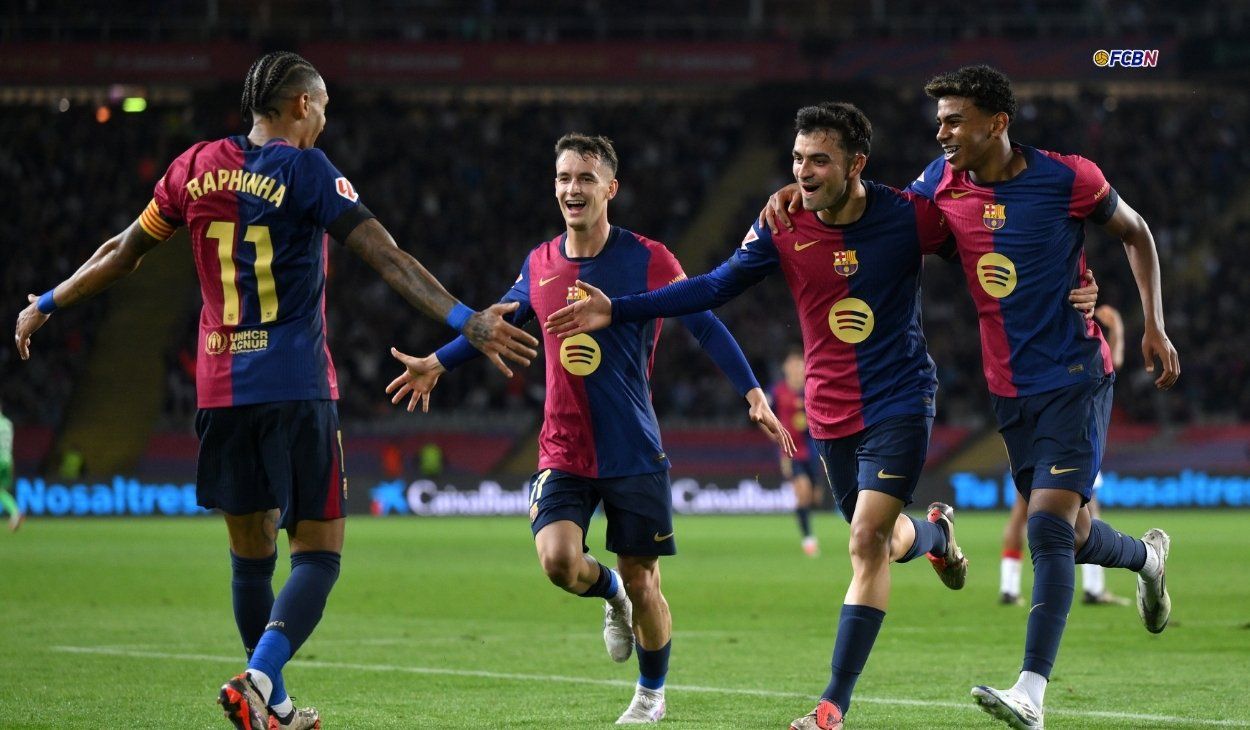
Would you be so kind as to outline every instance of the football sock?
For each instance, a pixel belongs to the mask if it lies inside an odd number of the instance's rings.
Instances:
[[[663,689],[669,666],[671,640],[658,650],[646,650],[639,643],[635,644],[640,674],[638,684],[646,689],[655,690]]]
[[[923,554],[930,553],[941,555],[945,553],[947,545],[947,537],[944,529],[938,524],[906,516],[911,522],[915,531],[915,539],[908,551],[896,562],[905,563]],[[842,707],[844,713],[846,708]]]
[[[328,551],[308,551],[291,555],[292,571],[275,602],[268,626],[248,664],[248,668],[258,670],[272,681],[273,692],[265,697],[268,704],[281,703],[286,697],[281,672],[284,665],[298,650],[311,634],[321,617],[329,594],[339,574],[340,554]]]
[[[1101,565],[1081,564],[1082,574],[1082,588],[1084,593],[1096,596],[1102,596],[1105,591],[1105,569]]]
[[[1055,661],[1072,602],[1075,582],[1075,529],[1061,518],[1045,512],[1036,512],[1029,516],[1027,524],[1028,539],[1034,568],[1032,603],[1028,618],[1023,671],[1036,673],[1045,678],[1049,677]]]
[[[231,552],[232,579],[231,583],[234,615],[247,658],[250,659],[268,623],[274,600],[272,580],[277,558],[277,551],[266,558],[253,559],[241,557]]]
[[[1000,569],[1000,592],[1018,597],[1021,589],[1022,555],[1021,551],[1003,550]]]
[[[810,516],[811,510],[808,508],[802,507],[795,510],[801,533],[804,538],[811,536]]]
[[[288,695],[280,702],[269,706],[271,710],[271,714],[275,715],[279,718],[286,719],[289,725],[290,716],[294,711],[294,704],[290,696]]]
[[[595,582],[584,592],[579,596],[592,598],[596,597],[608,600],[616,598],[621,586],[621,582],[616,572],[600,563],[596,563],[599,569],[599,575]]]
[[[853,689],[865,665],[883,621],[885,612],[872,606],[843,604],[831,664],[831,680],[821,697],[835,703],[845,716],[848,712]]]
[[[1036,708],[1042,709],[1045,691],[1049,680],[1039,674],[1029,671],[1022,671],[1016,684],[1013,688],[1027,696]]]
[[[1118,532],[1105,522],[1096,519],[1091,521],[1089,536],[1080,551],[1076,553],[1076,563],[1093,564],[1107,567],[1126,568],[1139,572],[1144,566],[1147,556],[1146,545],[1143,541]]]

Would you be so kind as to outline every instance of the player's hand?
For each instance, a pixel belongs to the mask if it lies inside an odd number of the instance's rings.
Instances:
[[[549,316],[545,324],[546,331],[562,339],[583,333],[603,329],[612,323],[612,307],[610,298],[599,289],[578,279],[574,285],[584,291],[588,297],[556,311]]]
[[[1150,373],[1156,373],[1155,358],[1157,357],[1162,366],[1163,372],[1159,374],[1155,381],[1156,388],[1163,390],[1170,389],[1178,380],[1180,373],[1179,357],[1176,350],[1161,327],[1148,325],[1142,341],[1142,350],[1146,371]]]
[[[394,357],[405,366],[405,372],[390,383],[386,388],[386,393],[393,394],[391,402],[398,405],[407,395],[409,399],[407,412],[413,412],[418,401],[421,401],[423,413],[428,413],[430,393],[437,383],[439,378],[446,370],[434,354],[421,358],[402,353],[393,347],[389,350]]]
[[[1082,287],[1071,290],[1069,300],[1074,308],[1081,312],[1086,320],[1092,319],[1097,303],[1097,295],[1099,290],[1092,269],[1087,269],[1082,278]]]
[[[796,183],[792,183],[777,191],[771,196],[759,216],[759,223],[767,225],[773,234],[779,233],[779,225],[789,230],[794,230],[790,215],[797,212],[801,207],[801,201],[800,186]]]
[[[777,443],[787,457],[793,457],[796,449],[794,442],[788,431],[784,429],[769,405],[766,397],[762,390],[757,387],[748,392],[746,397],[750,405],[749,414],[750,419],[773,441]]]
[[[496,303],[485,310],[473,314],[463,328],[462,333],[472,345],[484,353],[506,377],[512,377],[513,372],[504,362],[503,357],[527,367],[537,355],[536,347],[538,343],[537,339],[504,319],[505,315],[512,313],[519,307],[519,302]]]
[[[28,294],[28,305],[18,316],[15,333],[15,341],[18,353],[22,360],[28,360],[30,356],[29,349],[31,335],[36,331],[48,320],[50,316],[39,311],[37,307],[38,295]]]

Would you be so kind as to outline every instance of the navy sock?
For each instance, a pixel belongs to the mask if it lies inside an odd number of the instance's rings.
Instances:
[[[328,596],[339,574],[340,554],[328,551],[309,551],[291,555],[291,573],[276,600],[265,632],[248,664],[248,668],[264,672],[275,683],[268,704],[277,704],[286,697],[281,675],[282,668],[309,637],[322,616]]]
[[[897,562],[905,563],[921,555],[928,553],[943,554],[947,546],[947,537],[944,529],[937,524],[907,516],[915,529],[915,540],[910,548]]]
[[[671,640],[661,648],[653,651],[644,649],[639,643],[635,645],[640,674],[638,684],[647,689],[656,690],[663,688],[668,670],[671,645]]]
[[[1092,564],[1115,568],[1126,568],[1138,572],[1145,564],[1147,553],[1145,543],[1138,539],[1120,533],[1103,521],[1095,519],[1092,523],[1089,535],[1081,550],[1076,553],[1075,562],[1083,564]]]
[[[831,664],[832,674],[830,682],[821,698],[834,702],[845,715],[849,709],[852,692],[868,658],[885,616],[885,612],[871,606],[844,604],[841,610],[838,629]]]
[[[601,563],[597,563],[600,571],[599,575],[595,582],[587,589],[588,590],[578,595],[589,598],[596,597],[607,600],[615,596],[619,588],[619,583],[612,571]]]
[[[231,552],[232,579],[231,585],[234,615],[247,658],[251,658],[268,622],[274,601],[272,578],[276,564],[277,555],[276,551],[270,557],[257,559],[243,558]]]
[[[806,538],[811,536],[810,515],[811,510],[808,508],[796,508],[796,513],[802,536]]]
[[[1034,570],[1032,605],[1028,619],[1023,669],[1049,678],[1055,661],[1073,597],[1075,581],[1075,529],[1061,518],[1045,512],[1036,512],[1028,517],[1027,526],[1029,544]]]

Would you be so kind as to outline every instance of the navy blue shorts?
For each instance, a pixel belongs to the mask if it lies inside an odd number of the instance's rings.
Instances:
[[[850,436],[834,439],[816,439],[817,446],[835,501],[845,520],[849,523],[853,516],[859,490],[879,491],[898,498],[906,505],[910,504],[926,458],[933,418],[921,415],[905,415],[888,418]]]
[[[814,484],[818,484],[820,468],[818,464],[818,460],[815,454],[814,446],[812,446],[812,455],[806,459],[791,459],[791,478],[796,478],[800,476],[805,476]]]
[[[197,503],[204,508],[215,508],[234,516],[276,509],[282,510],[280,527],[289,529],[301,520],[329,520],[344,517],[347,488],[337,407],[331,399],[279,402],[198,410],[195,423],[200,445],[197,467]]]
[[[668,471],[611,478],[589,478],[553,469],[547,469],[532,475],[529,512],[533,535],[550,523],[562,520],[572,521],[580,526],[583,532],[583,551],[589,550],[584,541],[591,518],[598,505],[602,502],[607,523],[605,548],[618,555],[632,557],[666,556],[676,554],[673,524],[672,493]]]
[[[1114,374],[1036,395],[1015,398],[992,396],[993,405],[1011,465],[1012,474],[1017,489],[1026,500],[1033,488],[1058,488],[1078,492],[1086,503],[1093,495],[1093,485],[1101,466],[1112,405]]]

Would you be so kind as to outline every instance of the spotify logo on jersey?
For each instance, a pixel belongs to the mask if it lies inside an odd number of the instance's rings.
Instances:
[[[590,375],[599,367],[601,360],[601,351],[597,342],[590,336],[586,334],[579,334],[561,341],[560,350],[560,361],[564,368],[573,375],[582,376]]]
[[[850,297],[841,300],[834,304],[829,313],[828,320],[831,330],[838,339],[849,344],[857,344],[868,338],[874,328],[875,320],[872,310],[866,302],[857,298]]]
[[[1013,292],[1017,283],[1017,276],[1015,267],[1012,261],[1003,255],[996,253],[987,253],[980,257],[977,263],[976,269],[979,282],[986,293],[997,299],[1004,298]]]

